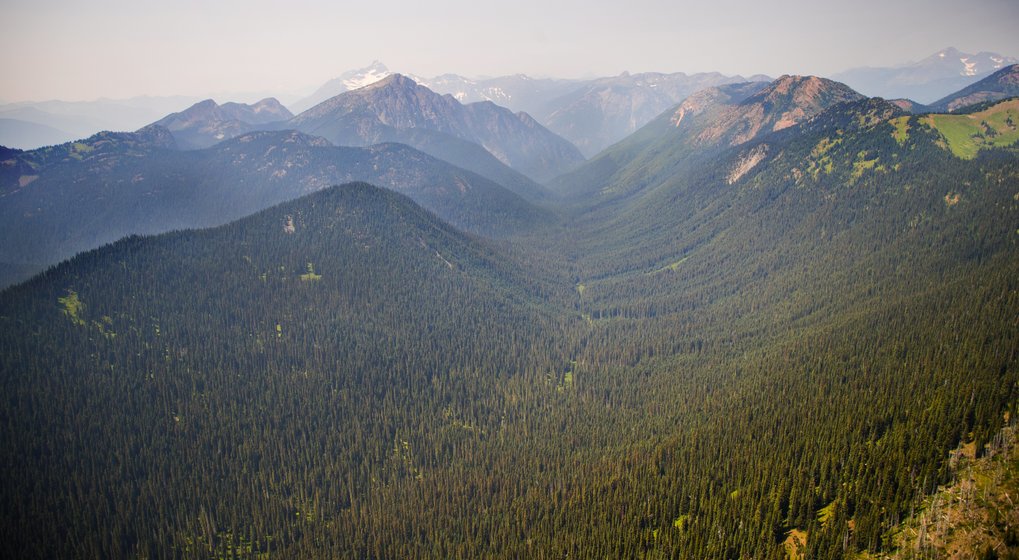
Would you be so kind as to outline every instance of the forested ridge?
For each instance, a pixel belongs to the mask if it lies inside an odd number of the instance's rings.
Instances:
[[[153,125],[135,133],[101,133],[78,142],[28,151],[9,150],[0,152],[0,231],[7,243],[0,247],[0,286],[8,286],[18,275],[6,273],[18,263],[37,272],[70,256],[131,234],[154,234],[176,229],[217,226],[268,207],[342,182],[364,181],[405,194],[461,230],[497,237],[556,221],[553,214],[524,200],[505,185],[457,167],[401,144],[380,144],[367,148],[336,147],[319,138],[292,131],[251,132],[202,150],[183,151],[172,149],[174,140],[166,129]],[[513,185],[526,192],[532,187]]]
[[[562,210],[567,225],[495,242],[457,231],[403,196],[363,184],[336,186],[218,228],[127,239],[78,256],[0,294],[0,465],[8,475],[0,489],[0,542],[17,557],[150,558],[312,557],[786,558],[801,539],[800,558],[838,558],[892,551],[898,525],[954,475],[948,458],[959,445],[972,445],[978,456],[1019,410],[1019,163],[1014,148],[987,148],[969,160],[954,156],[940,130],[875,99],[839,105],[803,124],[692,160],[682,173],[667,169],[619,204],[570,199]]]

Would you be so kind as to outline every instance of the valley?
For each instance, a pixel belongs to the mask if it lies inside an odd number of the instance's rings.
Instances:
[[[568,139],[491,102],[465,104],[396,74],[317,103],[298,114],[254,122],[249,108],[204,103],[131,133],[105,133],[57,147],[0,152],[0,262],[49,267],[0,291],[0,468],[10,474],[0,489],[0,538],[18,557],[45,558],[403,558],[788,558],[909,557],[916,526],[965,481],[955,458],[963,448],[981,473],[1011,439],[1019,402],[1019,151],[1014,130],[1016,99],[1007,95],[948,113],[916,112],[813,75],[706,85],[587,160]],[[993,520],[1002,539],[1014,532],[1012,511]],[[1012,65],[985,78],[1000,85],[1017,71]],[[990,504],[1003,508],[1004,479]],[[997,556],[1019,553],[1013,538]]]

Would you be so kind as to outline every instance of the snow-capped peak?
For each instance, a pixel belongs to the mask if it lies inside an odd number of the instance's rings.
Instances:
[[[393,74],[385,65],[375,60],[369,67],[349,73],[343,77],[343,84],[348,91],[361,88],[375,83]]]

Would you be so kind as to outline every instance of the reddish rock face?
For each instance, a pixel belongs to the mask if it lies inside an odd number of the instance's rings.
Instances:
[[[676,127],[687,126],[691,143],[698,146],[739,145],[770,132],[781,130],[803,122],[835,104],[863,99],[863,96],[843,84],[814,76],[783,76],[762,88],[748,84],[741,88],[726,87],[712,88],[696,93],[683,102],[672,116],[672,122]]]

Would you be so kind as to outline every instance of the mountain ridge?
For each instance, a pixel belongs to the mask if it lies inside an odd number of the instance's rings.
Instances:
[[[625,72],[618,76],[595,79],[569,94],[550,100],[542,119],[550,129],[569,139],[590,157],[632,133],[661,113],[695,92],[707,87],[752,81],[771,81],[771,79],[760,75],[746,79],[741,76],[725,76],[717,72],[709,73],[686,74],[681,72],[669,74],[650,72],[635,74]]]
[[[230,102],[220,105],[212,99],[201,101],[182,111],[168,115],[152,124],[164,127],[174,135],[181,149],[199,149],[209,147],[217,143],[263,127],[266,125],[291,119],[293,115],[276,98],[266,98],[253,104]]]
[[[560,174],[583,161],[583,157],[572,144],[542,127],[528,116],[513,113],[490,102],[462,105],[450,95],[440,95],[400,74],[393,74],[376,83],[353,91],[340,94],[296,116],[285,125],[312,134],[320,135],[339,145],[367,145],[381,141],[405,141],[424,151],[429,152],[427,143],[416,142],[415,138],[405,139],[405,131],[413,129],[428,130],[482,146],[505,164],[539,182]],[[454,160],[454,164],[468,166],[471,162]]]
[[[892,67],[866,68],[856,68],[835,74],[831,78],[845,83],[867,95],[889,98],[907,98],[923,103],[931,103],[965,87],[1005,66],[1017,63],[1019,59],[994,53],[984,52],[973,54],[962,52],[953,47],[947,47],[921,60]]]
[[[929,106],[932,111],[952,112],[976,104],[989,101],[996,101],[1008,97],[1019,96],[1019,63],[1005,67],[963,89],[936,101]]]
[[[697,90],[710,86],[747,81],[772,81],[767,76],[757,75],[745,79],[741,76],[727,76],[714,72],[688,74],[681,72],[670,73],[652,72],[636,73],[624,72],[618,75],[589,79],[534,78],[521,74],[473,79],[455,74],[445,74],[431,78],[409,75],[415,82],[443,95],[450,95],[463,104],[490,101],[513,111],[527,113],[544,126],[578,146],[585,156],[591,156],[636,130],[663,111]],[[370,66],[345,73],[348,78],[335,78],[320,88],[320,92],[341,93],[379,81],[394,73],[377,61]],[[312,108],[308,103],[294,106],[296,112]],[[329,98],[319,93],[316,98],[319,104]],[[357,82],[344,85],[350,76],[357,76]]]
[[[348,70],[337,77],[329,80],[322,85],[313,93],[292,103],[290,109],[297,115],[341,93],[369,85],[392,74],[386,65],[375,59],[369,66],[358,69]]]
[[[174,216],[221,218],[255,199],[294,198],[213,228],[128,237],[76,256],[0,294],[0,451],[0,538],[17,557],[627,558],[844,558],[918,554],[908,520],[924,498],[957,481],[958,499],[982,502],[952,466],[961,448],[970,458],[992,453],[1005,426],[1015,426],[1019,389],[1019,197],[1019,100],[985,102],[950,114],[909,114],[892,101],[864,97],[845,85],[813,76],[783,76],[769,83],[734,83],[696,92],[565,178],[560,200],[535,204],[401,143],[342,149],[321,137],[291,130],[250,132],[203,150],[181,151],[161,126],[30,152],[0,148],[0,213],[4,250],[38,254],[31,244],[81,222],[109,226],[108,209],[148,221],[177,203]],[[413,126],[400,136],[488,155],[483,147],[440,131]],[[373,109],[351,103],[351,132],[394,134]],[[1007,542],[987,553],[1007,556],[1018,548],[1000,517],[986,519]],[[362,183],[328,186],[358,172],[410,197]],[[401,109],[384,117],[403,126],[429,116]],[[459,219],[491,233],[490,240],[452,226]]]
[[[610,199],[631,197],[652,187],[656,182],[664,179],[691,158],[708,157],[717,151],[748,142],[763,135],[791,127],[806,120],[827,108],[842,102],[863,99],[861,95],[843,84],[815,76],[795,76],[785,75],[769,83],[754,82],[719,86],[697,92],[673,108],[663,113],[636,133],[607,150],[574,172],[559,178],[554,185],[558,193],[580,204],[600,204]]]
[[[254,131],[201,150],[178,151],[169,130],[155,124],[137,133],[106,133],[74,143],[29,152],[9,151],[1,154],[4,164],[0,169],[0,229],[9,241],[0,252],[0,260],[12,267],[21,264],[47,265],[130,234],[150,234],[175,229],[214,226],[238,218],[274,204],[350,180],[367,180],[408,195],[453,224],[474,233],[499,237],[518,229],[537,229],[556,223],[555,215],[531,204],[503,186],[403,145],[386,144],[363,148],[335,147],[322,139],[294,131]]]

